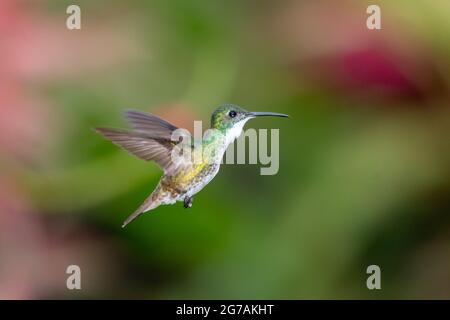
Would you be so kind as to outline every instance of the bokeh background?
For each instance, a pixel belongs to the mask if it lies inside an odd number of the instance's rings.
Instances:
[[[368,1],[186,1],[182,0],[126,1],[25,1],[0,0],[0,298],[16,299],[71,298],[215,298],[335,299],[450,298],[450,94],[450,4],[449,0],[375,1],[381,8],[382,30],[367,30],[366,25]],[[122,110],[132,108],[155,113],[177,125],[190,128],[194,119],[208,121],[214,107],[229,101],[254,110],[290,113],[292,119],[260,119],[246,125],[254,128],[280,128],[280,170],[275,176],[259,176],[259,165],[224,165],[215,180],[196,196],[193,208],[185,211],[181,204],[161,207],[121,230],[121,223],[153,189],[162,173],[155,164],[143,162],[119,149],[90,130],[96,126],[124,126]],[[382,267],[382,291],[366,289],[366,267],[374,263]],[[81,266],[82,290],[69,291],[66,287],[66,267],[72,264]],[[81,7],[82,30],[66,29],[66,7],[74,3]]]

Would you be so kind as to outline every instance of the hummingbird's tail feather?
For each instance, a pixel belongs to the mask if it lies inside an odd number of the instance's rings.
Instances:
[[[137,209],[126,219],[122,225],[122,228],[126,227],[128,224],[137,218],[142,214],[159,206],[160,205],[159,201],[154,201],[156,200],[153,192],[144,202],[141,206]]]

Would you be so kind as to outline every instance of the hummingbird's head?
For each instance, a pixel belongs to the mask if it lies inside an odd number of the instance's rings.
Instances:
[[[213,113],[211,119],[211,128],[219,130],[228,136],[233,140],[241,134],[243,127],[247,121],[253,118],[261,116],[269,116],[288,117],[288,115],[284,114],[268,112],[250,112],[236,105],[230,104],[226,104],[218,107]]]
[[[226,104],[218,107],[213,113],[211,119],[211,128],[217,129],[223,132],[234,127],[236,125],[242,122],[245,123],[247,119],[246,115],[247,111],[243,109],[238,106],[230,104]]]

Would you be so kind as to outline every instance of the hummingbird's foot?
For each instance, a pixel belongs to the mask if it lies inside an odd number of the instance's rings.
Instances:
[[[185,197],[184,200],[184,208],[191,208],[193,203],[193,197]]]

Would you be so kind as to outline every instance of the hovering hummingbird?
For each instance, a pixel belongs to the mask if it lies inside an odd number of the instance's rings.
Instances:
[[[215,176],[219,170],[222,158],[227,148],[241,133],[246,122],[254,117],[267,116],[289,117],[285,114],[266,112],[249,112],[236,105],[228,104],[218,107],[213,113],[211,119],[211,132],[203,139],[199,145],[191,144],[187,145],[193,156],[200,156],[201,161],[189,162],[174,161],[173,152],[181,140],[173,140],[173,134],[177,127],[156,116],[138,111],[128,111],[124,114],[134,130],[129,131],[125,130],[105,128],[96,128],[97,132],[132,154],[146,161],[154,161],[163,168],[164,173],[155,189],[139,208],[126,219],[122,226],[124,227],[142,214],[163,204],[172,204],[178,201],[183,201],[185,208],[191,208],[193,201],[193,196],[205,187]]]

